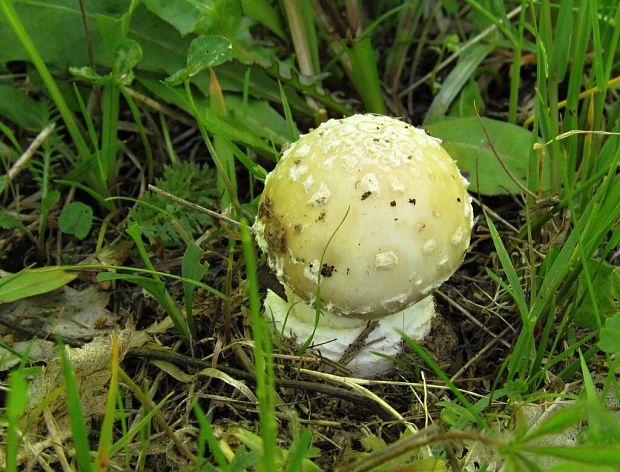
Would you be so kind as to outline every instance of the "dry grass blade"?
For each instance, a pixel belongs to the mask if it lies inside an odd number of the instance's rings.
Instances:
[[[241,226],[239,222],[233,219],[219,213],[176,196],[157,187],[149,184],[148,189],[170,200],[187,207],[206,214],[212,217],[225,222],[239,228]],[[249,227],[248,231],[254,233],[253,229]]]
[[[7,172],[7,177],[9,181],[13,180],[28,164],[38,149],[51,134],[55,128],[55,123],[50,123],[39,133],[26,150]]]

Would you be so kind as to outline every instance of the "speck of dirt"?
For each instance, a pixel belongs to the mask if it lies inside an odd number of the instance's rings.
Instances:
[[[260,204],[258,208],[257,214],[258,218],[263,218],[263,217],[271,215],[272,211],[272,202],[269,197],[265,197],[263,201]]]
[[[264,231],[264,237],[272,253],[277,254],[282,254],[286,252],[287,248],[287,235],[284,226],[273,210],[273,203],[267,196],[260,205],[257,213],[258,217],[262,220],[265,226]]]

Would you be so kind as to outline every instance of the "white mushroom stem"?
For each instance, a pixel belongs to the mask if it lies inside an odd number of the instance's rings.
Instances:
[[[323,357],[335,362],[340,362],[343,355],[356,341],[361,342],[354,356],[346,362],[346,366],[354,376],[365,378],[373,377],[393,370],[394,365],[391,359],[380,356],[375,353],[393,357],[400,353],[402,346],[402,340],[398,330],[403,332],[416,341],[420,341],[429,333],[432,319],[435,314],[434,302],[432,296],[428,296],[419,302],[403,310],[379,319],[376,328],[367,335],[365,339],[358,339],[367,328],[370,321],[342,316],[323,309],[315,331],[316,312],[315,308],[306,304],[287,289],[288,302],[269,289],[264,302],[265,314],[272,324],[273,329],[288,338],[295,339],[300,346],[314,333],[312,343]]]

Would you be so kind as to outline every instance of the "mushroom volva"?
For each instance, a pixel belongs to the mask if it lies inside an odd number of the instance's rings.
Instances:
[[[391,361],[373,353],[378,352],[391,356],[399,353],[401,340],[396,327],[418,341],[427,335],[435,312],[431,292],[451,276],[461,263],[468,248],[473,220],[471,200],[467,192],[468,183],[439,141],[405,122],[385,116],[363,114],[325,122],[288,147],[273,171],[267,176],[254,227],[259,245],[267,257],[269,265],[285,288],[287,301],[270,291],[264,302],[266,316],[271,319],[274,328],[302,343],[314,332],[313,342],[325,358],[346,363],[355,375],[369,377],[390,369]],[[364,333],[363,346],[353,359],[343,357],[348,347]],[[317,300],[320,313],[315,331]]]

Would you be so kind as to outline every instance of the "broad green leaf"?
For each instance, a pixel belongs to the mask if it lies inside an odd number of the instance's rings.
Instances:
[[[34,99],[12,86],[4,85],[0,85],[0,115],[11,121],[20,127],[30,131],[38,132],[48,124],[48,116],[47,104],[43,102],[34,100]]]
[[[132,14],[128,36],[138,42],[143,52],[143,58],[135,68],[136,75],[139,71],[149,71],[170,74],[186,65],[187,52],[192,36],[183,37],[178,31],[161,19],[146,9],[144,5],[139,5]],[[108,32],[104,27],[108,25],[107,21],[104,26],[100,25],[101,34],[106,36],[107,40],[114,44],[119,40],[118,32],[113,28]]]
[[[181,35],[185,36],[193,32],[198,28],[198,24],[205,15],[216,14],[212,9],[209,1],[199,2],[188,0],[175,1],[165,0],[144,0],[143,2],[149,10],[178,30]]]
[[[75,77],[86,82],[92,83],[98,85],[104,85],[109,82],[108,76],[103,76],[99,74],[90,67],[88,66],[78,67],[74,67],[69,67],[69,72]]]
[[[533,140],[531,132],[519,126],[486,118],[473,118],[449,119],[423,126],[431,135],[442,140],[442,145],[455,161],[471,183],[470,192],[486,195],[504,195],[521,193],[519,188],[501,165],[488,142],[480,121],[488,131],[497,154],[514,177],[524,185],[527,183],[529,155]],[[550,167],[547,159],[543,171],[543,190],[548,189],[550,180]]]
[[[92,226],[93,214],[92,207],[80,202],[73,202],[63,209],[59,217],[58,222],[60,230],[64,233],[73,235],[80,240],[84,239],[88,234]]]
[[[596,262],[592,264],[590,275],[595,277],[592,285],[600,316],[603,320],[608,317],[616,313],[620,312],[620,268],[603,262]],[[593,329],[597,327],[595,314],[592,300],[587,292],[587,287],[582,274],[578,287],[578,299],[583,297],[583,302],[576,314],[575,320],[579,325]]]
[[[125,85],[130,85],[134,77],[133,70],[138,64],[142,60],[143,54],[141,47],[134,39],[125,39],[116,45],[114,49],[114,53],[113,74],[119,82]]]
[[[44,1],[24,0],[13,0],[16,12],[43,58],[49,64],[54,64],[66,70],[68,65],[89,64],[88,51],[84,27],[82,23],[79,2],[72,0],[48,0]],[[29,57],[2,15],[0,15],[0,35],[2,46],[0,50],[0,62],[5,63],[10,61],[25,60],[29,61]],[[93,53],[97,59],[107,57],[108,63],[111,56],[92,21],[90,27],[92,38]],[[102,16],[102,20],[113,22],[115,20],[106,9],[105,2],[98,2]]]
[[[174,86],[182,84],[188,77],[187,70],[184,68],[178,70],[170,75],[164,79],[164,82],[169,85]]]
[[[274,8],[268,0],[241,0],[242,9],[244,14],[256,20],[282,39],[286,41],[288,40],[282,21],[276,8]]]
[[[25,298],[49,292],[62,287],[75,279],[78,274],[55,268],[44,268],[40,269],[25,269],[0,280],[0,303],[7,303],[16,301]]]
[[[234,56],[244,63],[257,63],[264,67],[268,67],[276,60],[275,51],[257,45],[254,41],[250,32],[251,23],[243,16],[239,0],[204,0],[200,2],[192,0],[142,0],[146,7],[153,13],[176,28],[184,36],[193,33],[200,36],[220,35],[225,37],[231,42]]]
[[[80,3],[74,0],[13,0],[16,11],[29,34],[47,64],[53,64],[60,70],[66,70],[70,66],[81,66],[89,63],[87,44],[80,9]],[[138,42],[143,52],[144,56],[139,65],[140,70],[171,73],[185,65],[187,48],[191,38],[183,38],[175,28],[148,10],[142,5],[138,5],[133,12],[127,35]],[[96,0],[86,3],[93,48],[93,53],[96,64],[111,69],[114,62],[113,51],[120,38],[124,37],[122,20],[129,8],[131,2],[127,0]],[[0,63],[30,59],[2,16],[0,16],[0,37],[2,44],[0,51]],[[53,40],[61,36],[62,40]]]
[[[250,100],[244,105],[243,100],[238,95],[227,94],[225,98],[228,107],[232,113],[235,121],[240,122],[243,126],[254,134],[278,145],[294,142],[299,134],[299,130],[295,127],[296,136],[291,136],[291,131],[285,119],[269,102],[262,100]]]
[[[209,36],[207,37],[200,37],[193,40],[190,44],[188,53],[187,68],[189,77],[191,78],[197,75],[209,67],[215,67],[229,61],[232,57],[232,47],[230,41],[226,38],[222,36]]]
[[[186,80],[197,76],[206,69],[210,67],[215,67],[224,63],[230,60],[232,56],[232,47],[230,41],[226,38],[222,36],[197,37],[190,44],[187,56],[187,66],[171,75],[165,79],[166,83],[173,86],[178,85]]]
[[[620,354],[620,311],[607,319],[605,325],[600,332],[600,340],[598,344],[599,348],[605,352],[611,354]]]

